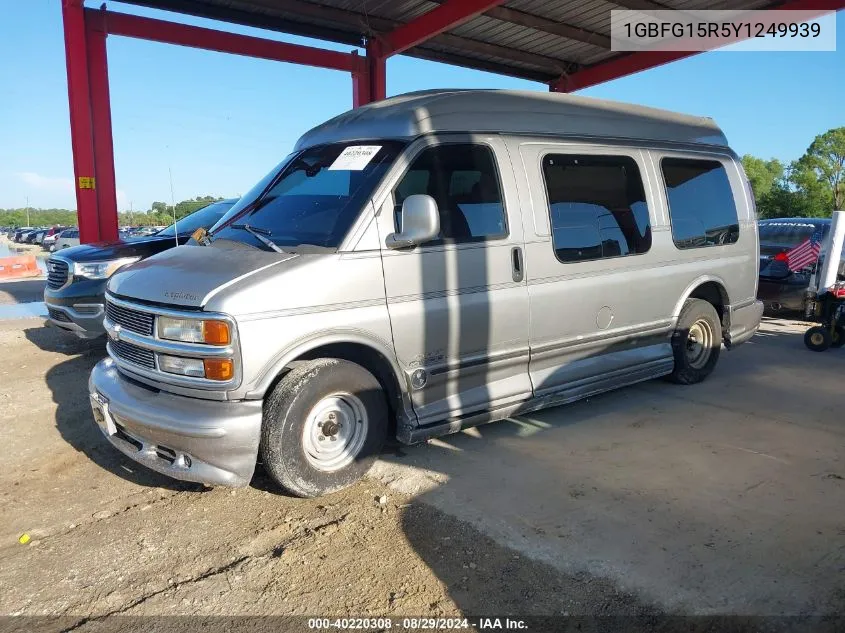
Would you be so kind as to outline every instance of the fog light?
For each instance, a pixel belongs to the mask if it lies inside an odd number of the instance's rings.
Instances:
[[[182,375],[202,378],[206,376],[203,361],[199,359],[186,358],[164,355],[159,355],[158,360],[160,369],[165,372]]]
[[[234,372],[233,361],[230,359],[204,359],[204,374],[207,379],[222,381],[227,381],[233,378]]]

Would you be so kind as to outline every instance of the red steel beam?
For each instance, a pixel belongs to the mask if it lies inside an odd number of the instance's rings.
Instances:
[[[118,210],[117,206],[113,140],[111,119],[106,40],[107,35],[103,26],[103,11],[94,14],[86,13],[87,59],[92,119],[96,179],[97,215],[100,240],[118,240]]]
[[[353,107],[356,108],[372,102],[384,99],[386,95],[386,60],[378,55],[376,40],[371,40],[366,44],[367,57],[359,58],[361,62],[359,70],[352,72],[353,88]],[[353,52],[353,56],[357,56],[357,52]]]
[[[428,12],[382,36],[380,40],[380,57],[386,57],[400,53],[465,22],[504,2],[504,0],[449,0]]]
[[[367,44],[367,58],[370,86],[370,101],[376,101],[386,99],[386,58],[379,55],[379,47],[378,42],[374,40],[370,40]]]
[[[74,175],[74,188],[76,196],[78,224],[82,244],[99,241],[98,206],[96,187],[95,152],[93,138],[93,117],[91,108],[87,56],[85,17],[82,0],[62,0],[62,11],[68,85],[68,92]]]
[[[562,78],[550,85],[550,91],[555,92],[571,92],[599,84],[678,60],[698,54],[701,51],[651,51],[647,52],[633,53],[576,72]]]
[[[563,77],[550,84],[550,92],[571,92],[599,84],[695,55],[706,51],[646,51],[630,53],[583,69]],[[774,10],[796,10],[814,12],[819,16],[845,8],[845,0],[793,0],[770,8]],[[719,47],[748,38],[741,37],[720,43]]]
[[[368,63],[367,65],[366,61],[365,57],[358,71],[352,72],[353,98],[353,108],[359,107],[371,102],[371,90]],[[357,51],[352,54],[358,55]]]
[[[358,72],[361,61],[360,57],[345,53],[248,36],[161,20],[108,11],[105,15],[105,24],[108,34],[118,35],[158,42],[303,65],[352,72]],[[96,10],[89,9],[85,11],[97,13]]]

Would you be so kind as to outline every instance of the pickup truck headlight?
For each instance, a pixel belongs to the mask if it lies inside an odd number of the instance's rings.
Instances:
[[[216,345],[227,345],[232,341],[228,322],[217,320],[204,320],[159,316],[157,319],[158,335],[161,339],[195,343],[202,343]]]
[[[141,258],[136,256],[103,261],[91,262],[75,262],[73,265],[73,272],[74,276],[90,279],[106,279],[112,276],[118,269],[135,262]]]

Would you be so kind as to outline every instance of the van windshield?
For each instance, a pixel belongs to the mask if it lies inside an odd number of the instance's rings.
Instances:
[[[236,204],[212,230],[213,238],[243,242],[266,250],[268,240],[278,247],[315,246],[329,248],[337,248],[359,214],[364,204],[404,146],[403,142],[379,140],[316,146],[290,156]]]

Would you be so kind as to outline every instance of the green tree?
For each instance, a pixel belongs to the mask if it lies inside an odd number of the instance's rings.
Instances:
[[[833,210],[845,209],[845,126],[829,130],[815,138],[803,156],[793,164],[791,177],[797,188],[801,190],[818,206],[820,215],[829,216]]]
[[[747,154],[740,159],[750,183],[756,199],[760,200],[769,193],[784,176],[784,166],[776,159],[766,160]]]

